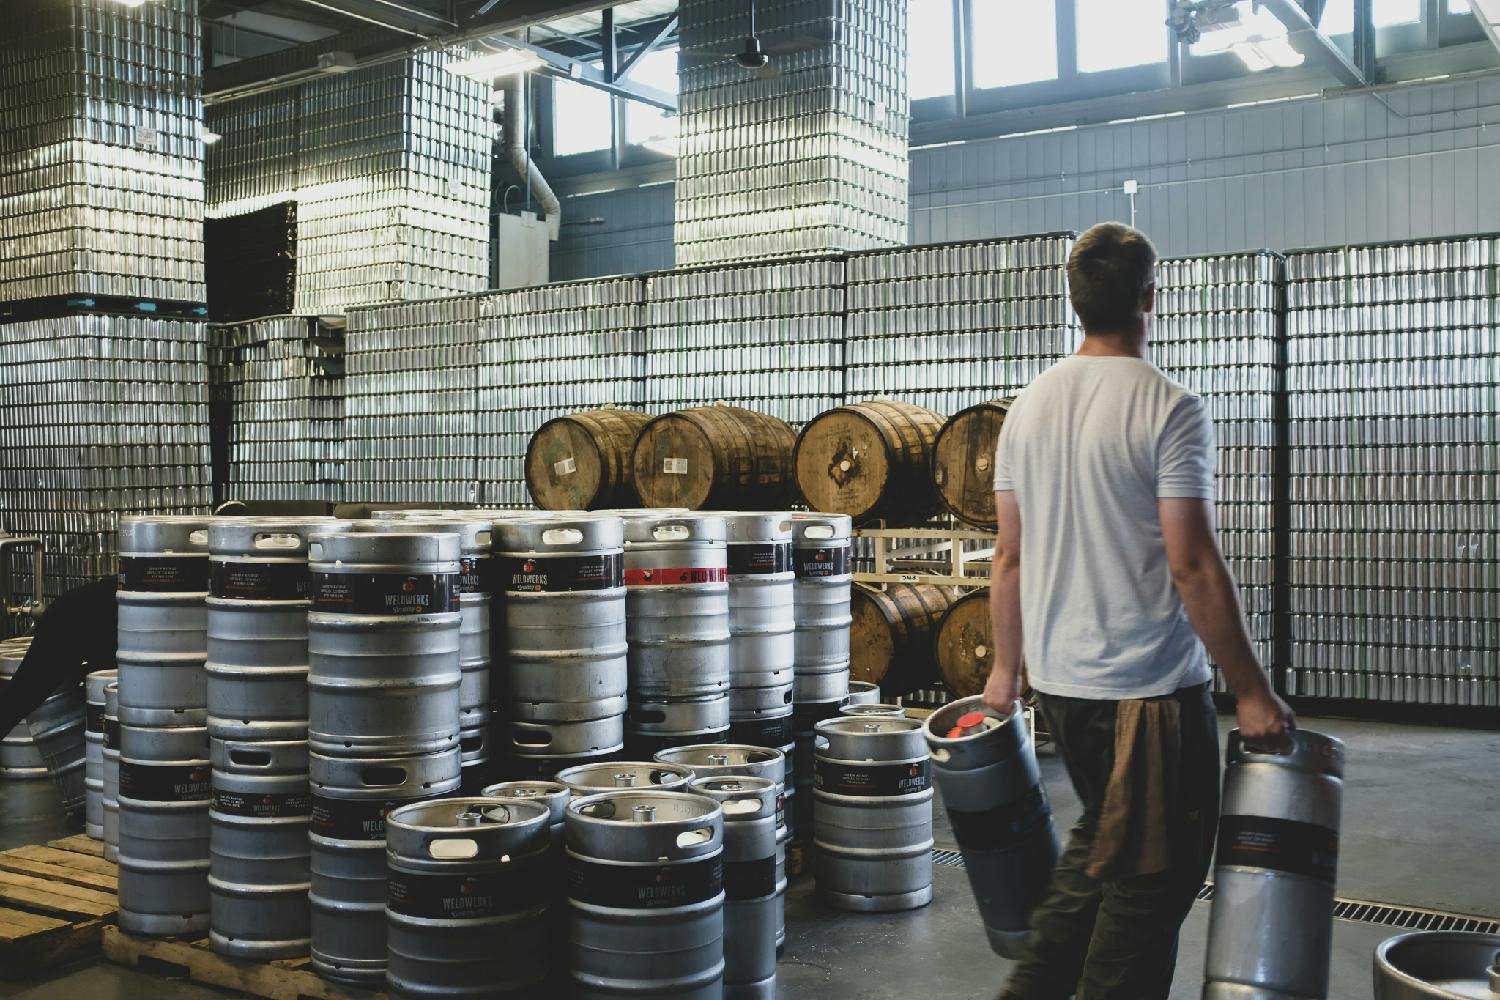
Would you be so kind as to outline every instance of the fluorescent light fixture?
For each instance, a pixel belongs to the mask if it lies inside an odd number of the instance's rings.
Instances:
[[[220,141],[223,136],[205,127],[200,127],[199,135],[202,142],[206,145],[211,145]]]
[[[117,4],[129,8],[137,8],[143,6],[146,0],[113,0]]]
[[[1230,50],[1236,54],[1250,72],[1259,72],[1273,67],[1275,63],[1261,51],[1259,47],[1253,43],[1245,41],[1237,41],[1230,46]]]
[[[466,58],[455,59],[447,63],[446,70],[457,75],[480,81],[489,81],[541,68],[543,61],[536,55],[518,49],[508,49]]]
[[[644,140],[639,144],[644,148],[668,157],[676,157],[678,153],[678,137],[674,135],[655,135]]]
[[[1254,43],[1261,53],[1271,60],[1276,66],[1284,68],[1292,68],[1302,65],[1305,60],[1305,56],[1293,47],[1286,36],[1260,39]]]

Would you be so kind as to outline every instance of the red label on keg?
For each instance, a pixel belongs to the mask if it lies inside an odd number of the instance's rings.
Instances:
[[[793,549],[793,566],[797,579],[812,579],[850,575],[850,552],[847,546],[836,547],[799,548]]]
[[[1339,838],[1336,831],[1315,824],[1255,815],[1225,815],[1220,818],[1216,866],[1233,866],[1269,869],[1314,878],[1332,885],[1336,878]]]
[[[369,574],[311,573],[311,605],[314,611],[389,616],[447,613],[459,610],[459,593],[455,574]]]
[[[555,881],[540,855],[532,855],[507,862],[499,871],[452,875],[424,874],[391,869],[388,876],[388,905],[392,912],[418,918],[454,920],[475,920],[517,913],[543,905],[550,899]]]
[[[139,801],[154,802],[190,802],[208,800],[212,793],[210,768],[206,765],[162,765],[120,760],[118,796]]]
[[[665,567],[661,568],[627,569],[623,572],[626,587],[695,585],[722,583],[727,582],[728,576],[727,567]]]
[[[215,598],[260,601],[299,601],[308,599],[309,587],[309,572],[306,562],[280,562],[276,563],[234,562],[210,560],[209,593]]]
[[[992,850],[1009,848],[1030,837],[1050,822],[1050,806],[1044,788],[1039,784],[1029,789],[1020,797],[983,811],[966,811],[947,802],[947,810],[955,839],[962,850]]]
[[[200,556],[120,556],[118,562],[117,588],[122,591],[161,593],[199,593],[208,591],[209,560],[206,553]]]
[[[539,556],[506,556],[499,559],[498,575],[500,588],[505,591],[519,593],[560,593],[618,588],[624,585],[622,553],[615,552],[594,555],[545,557]]]
[[[727,899],[731,901],[763,899],[774,894],[776,890],[776,857],[772,855],[764,858],[746,861],[724,862],[724,887]]]
[[[920,793],[930,788],[930,762],[926,760],[903,763],[877,764],[858,764],[814,758],[814,787],[827,793],[852,796],[891,797]]]
[[[728,572],[731,576],[744,575],[772,575],[790,572],[792,568],[792,549],[790,543],[732,544],[727,547]]]
[[[105,732],[104,711],[104,706],[96,703],[86,703],[85,712],[86,729],[88,732],[101,733]]]
[[[333,840],[366,841],[381,841],[385,839],[386,817],[389,812],[403,805],[442,796],[415,796],[398,800],[356,800],[328,798],[312,793],[309,832]]]
[[[651,865],[619,865],[585,859],[574,855],[568,857],[568,893],[570,898],[584,904],[616,909],[667,909],[693,905],[714,899],[724,891],[724,870],[721,852],[709,857],[673,864]]]
[[[488,557],[470,555],[460,558],[460,571],[457,583],[458,593],[488,593],[491,588],[491,577],[493,561]]]
[[[302,817],[310,814],[312,806],[312,796],[306,791],[291,793],[260,793],[234,792],[216,788],[213,792],[212,810],[221,814],[256,818]]]

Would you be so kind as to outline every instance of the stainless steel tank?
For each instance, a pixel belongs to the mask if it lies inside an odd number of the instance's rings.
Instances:
[[[513,798],[534,800],[545,805],[549,811],[549,829],[555,845],[560,846],[563,841],[564,824],[567,805],[573,794],[567,786],[555,781],[537,780],[512,780],[489,785],[482,790],[481,796],[491,798]]]
[[[312,806],[310,821],[311,962],[320,975],[336,981],[366,985],[383,983],[387,961],[385,906],[387,899],[385,844],[385,822],[388,812],[397,806],[424,799],[441,797],[457,792],[460,781],[460,754],[457,747],[423,756],[354,760],[311,753],[309,765]]]
[[[1203,1000],[1236,1000],[1248,996],[1273,999],[1327,996],[1345,757],[1342,741],[1300,728],[1291,733],[1292,749],[1284,754],[1260,752],[1245,745],[1236,729],[1229,734],[1214,874],[1215,892],[1210,916]]]
[[[923,907],[932,899],[932,792],[929,754],[919,721],[906,719],[837,717],[818,722],[814,769],[814,867],[819,897],[836,908],[864,912],[888,912]]]
[[[781,863],[782,850],[777,834],[781,795],[779,782],[766,778],[730,774],[699,777],[689,783],[689,791],[718,801],[724,813],[725,955],[724,1000],[776,1000],[777,950],[784,933],[784,895],[787,885]]]
[[[627,629],[629,644],[629,686],[632,701],[648,702],[725,695],[730,690],[728,584],[725,521],[719,516],[679,515],[628,520],[625,525],[624,573],[627,590]]]
[[[515,799],[457,798],[410,804],[391,811],[386,822],[388,984],[395,996],[452,998],[540,996],[548,974],[549,910],[556,880],[547,804]]]
[[[324,517],[300,518],[216,518],[209,526],[209,593],[207,600],[206,706],[212,739],[281,741],[306,739],[308,712],[308,612],[311,606],[308,549],[310,535],[349,531],[352,523]]]
[[[459,623],[458,600],[459,542],[457,534],[356,533],[312,536],[309,547],[312,609],[309,615],[309,738],[315,753],[353,758],[436,753],[457,746],[459,727]]]
[[[729,590],[730,668],[731,688],[790,688],[795,660],[794,575],[792,568],[792,514],[788,512],[725,512]]]
[[[121,725],[118,801],[119,808],[118,855],[119,927],[126,932],[152,936],[193,936],[209,929],[209,809],[212,793],[207,728],[203,727],[147,728]]]
[[[308,749],[306,741],[236,742],[211,739],[212,799],[210,810],[210,911],[209,942],[216,953],[260,961],[306,955],[310,947],[310,914],[308,894],[310,888],[308,831],[312,804],[308,775]]]
[[[684,791],[694,774],[691,769],[675,764],[664,764],[651,761],[612,761],[578,766],[557,772],[556,781],[567,787],[574,796],[585,796],[612,789],[649,789],[661,791]]]
[[[577,799],[569,805],[565,832],[568,869],[569,969],[575,1000],[618,1000],[622,997],[723,1000],[724,918],[723,811],[715,800],[689,793],[619,789]]]
[[[980,695],[950,703],[931,714],[922,726],[932,757],[932,771],[943,800],[992,949],[1004,958],[1017,959],[1024,945],[1032,912],[1047,892],[1061,848],[1022,708],[1018,703],[1008,716],[986,708]]]
[[[102,840],[104,835],[103,801],[104,777],[105,709],[106,705],[105,688],[115,681],[117,671],[111,669],[91,672],[85,679],[85,832],[92,839]]]
[[[103,855],[106,861],[118,862],[118,835],[119,809],[118,798],[120,745],[120,726],[117,707],[118,689],[117,681],[106,685],[105,694],[104,737],[102,746],[103,784],[101,793],[103,837],[104,844]]]
[[[1375,1000],[1493,1000],[1500,997],[1500,934],[1453,931],[1426,931],[1403,934],[1385,940],[1376,948],[1374,958]]]
[[[878,685],[870,682],[851,680],[848,685],[848,701],[849,705],[870,704],[876,704],[881,702],[881,692]]]
[[[502,699],[511,754],[528,757],[563,757],[617,752],[623,746],[628,680],[626,626],[626,595],[623,572],[623,523],[617,518],[537,517],[494,524],[495,578],[505,635],[504,692]]]
[[[793,516],[794,615],[795,629],[794,702],[800,703],[824,702],[847,697],[849,687],[852,564],[851,559],[852,519],[844,514],[798,513]]]
[[[209,572],[207,532],[211,519],[205,517],[148,515],[121,517],[118,532],[117,648],[119,657],[154,659],[163,655],[201,661],[206,657],[206,604]]]

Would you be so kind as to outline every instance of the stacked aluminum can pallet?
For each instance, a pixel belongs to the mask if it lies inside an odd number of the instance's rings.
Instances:
[[[523,470],[529,437],[546,421],[565,414],[602,407],[637,408],[642,404],[643,340],[641,330],[642,281],[634,278],[609,278],[488,294],[479,301],[478,477],[483,485],[483,500],[490,505],[523,506],[530,504]]]
[[[475,412],[478,388],[478,298],[468,296],[409,303],[393,303],[350,311],[346,335],[345,420],[345,497],[362,502],[470,502],[477,499],[476,476],[477,445]]]
[[[1066,265],[1074,234],[1058,233],[970,243],[915,247],[850,255],[848,260],[847,393],[849,400],[889,397],[923,406],[945,416],[979,402],[1013,394],[1075,347],[1081,335],[1067,298]]]
[[[843,402],[845,262],[835,257],[656,273],[646,277],[645,337],[645,401],[668,410],[724,403],[766,413],[798,426]]]
[[[201,513],[210,502],[206,325],[195,321],[81,314],[0,325],[0,517],[10,532],[41,537],[46,549],[44,569],[48,597],[115,572],[115,533],[121,513]],[[29,570],[17,565],[18,587],[30,587]]]
[[[1500,463],[1493,448],[1500,425],[1500,339],[1495,331],[1500,279],[1500,239],[1474,238],[1316,250],[1288,254],[1288,389],[1290,415],[1291,509],[1290,692],[1303,696],[1356,699],[1405,704],[1500,706]]]
[[[199,302],[203,300],[203,146],[199,134],[202,106],[195,85],[202,71],[196,0],[164,0],[131,10],[109,0],[17,0],[6,5],[8,28],[18,41],[0,48],[0,207],[0,301],[84,294]]]
[[[237,215],[293,198],[298,202],[296,313],[327,314],[375,302],[425,299],[484,290],[488,279],[490,176],[493,130],[487,86],[446,72],[444,52],[420,52],[401,60],[317,80],[275,95],[215,106],[208,123],[227,138],[211,155],[210,215]]]
[[[906,6],[826,0],[772,0],[757,5],[756,29],[772,56],[768,73],[747,70],[732,59],[750,30],[744,7],[712,0],[691,0],[680,7],[682,50],[710,55],[685,59],[681,71],[676,200],[677,264],[689,265],[895,245],[905,242],[908,222],[908,105],[906,91]],[[796,46],[797,52],[775,52],[781,46]]]
[[[1283,314],[1282,259],[1269,252],[1161,260],[1157,270],[1157,315],[1150,348],[1151,360],[1168,375],[1203,397],[1217,437],[1216,516],[1220,543],[1239,588],[1260,663],[1273,665],[1274,581],[1274,460],[1276,444],[1275,399],[1279,386],[1278,350]],[[1215,670],[1215,689],[1228,690]]]
[[[339,502],[342,498],[343,462],[343,330],[320,322],[316,317],[281,316],[210,328],[213,341],[215,396],[226,431],[224,460],[226,499]]]

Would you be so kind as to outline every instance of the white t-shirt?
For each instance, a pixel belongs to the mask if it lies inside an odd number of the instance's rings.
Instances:
[[[1012,403],[997,445],[995,491],[1014,491],[1021,518],[1021,599],[1025,657],[1031,686],[1044,693],[1077,698],[1119,700],[1161,696],[1211,679],[1206,657],[1170,576],[1156,500],[1163,497],[1214,498],[1215,445],[1213,431],[1202,400],[1144,360],[1126,357],[1070,356],[1039,376]]]

